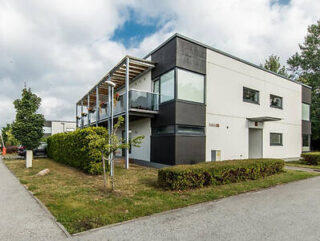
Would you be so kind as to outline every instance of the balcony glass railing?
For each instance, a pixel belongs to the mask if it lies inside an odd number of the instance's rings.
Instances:
[[[129,93],[129,110],[135,109],[136,110],[158,111],[159,109],[159,95],[156,93],[147,92],[135,90],[130,90]],[[126,94],[123,94],[118,97],[116,101],[114,101],[114,115],[118,115],[125,112],[125,98]],[[102,120],[108,118],[109,114],[108,112],[108,108],[107,104],[101,104],[98,111],[99,111],[99,119]],[[93,124],[96,122],[96,110],[94,113],[90,113],[90,123]],[[85,122],[87,122],[87,117],[85,117]]]
[[[156,93],[146,92],[134,90],[130,90],[129,93],[129,102],[130,108],[145,110],[154,111],[158,111],[159,109],[159,95]]]

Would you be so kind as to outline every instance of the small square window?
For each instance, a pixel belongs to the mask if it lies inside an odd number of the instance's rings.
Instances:
[[[283,137],[282,133],[270,133],[270,145],[273,146],[282,146],[283,144]]]
[[[243,101],[251,103],[259,104],[259,91],[245,87],[243,87]]]
[[[274,95],[270,95],[270,107],[272,107],[282,109],[283,107],[283,98],[279,96]]]

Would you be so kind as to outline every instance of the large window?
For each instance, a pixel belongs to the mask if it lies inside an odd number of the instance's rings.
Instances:
[[[204,75],[199,74],[192,72],[180,69],[177,69],[177,98],[181,100],[185,100],[194,102],[203,103],[204,103],[204,95],[205,90],[204,85]]]
[[[308,104],[302,103],[302,120],[306,121],[310,121],[310,105]]]
[[[283,142],[282,133],[270,133],[270,145],[273,146],[279,146],[283,145]]]
[[[283,98],[275,95],[270,95],[270,107],[272,107],[282,109],[283,107]]]
[[[174,99],[175,82],[174,79],[174,70],[172,70],[164,74],[160,77],[160,101],[161,103]]]
[[[259,91],[245,87],[243,87],[243,101],[251,103],[259,104]]]

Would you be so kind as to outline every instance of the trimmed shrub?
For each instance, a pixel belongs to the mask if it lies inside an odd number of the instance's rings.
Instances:
[[[95,175],[103,173],[102,164],[102,157],[101,153],[98,149],[94,148],[89,148],[90,145],[96,141],[98,137],[104,136],[106,139],[108,136],[108,131],[103,127],[87,127],[89,128],[79,129],[73,132],[63,133],[56,134],[48,137],[47,141],[48,145],[47,150],[48,157],[56,161],[76,168],[82,170],[87,173]]]
[[[218,185],[256,179],[277,173],[283,170],[284,165],[284,161],[280,159],[242,159],[240,160],[235,160],[216,162],[208,162],[191,165],[181,165],[163,168],[158,171],[158,183],[160,187],[173,190],[183,190],[201,187],[211,185]]]
[[[309,152],[307,153],[302,153],[301,156],[303,158],[303,162],[304,162],[309,165],[320,165],[320,152]]]

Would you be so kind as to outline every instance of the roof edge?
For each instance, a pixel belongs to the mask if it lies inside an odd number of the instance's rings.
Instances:
[[[204,47],[218,53],[231,58],[238,61],[256,68],[266,72],[272,74],[290,81],[305,87],[312,89],[312,87],[303,83],[281,75],[272,71],[266,69],[255,64],[235,56],[205,44],[178,33],[176,33],[170,37],[157,47],[145,56],[144,59],[148,58],[150,56],[155,52],[161,48],[173,39],[177,37],[196,44],[200,46]]]

